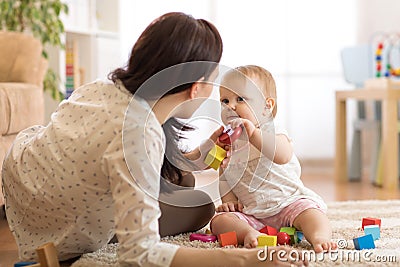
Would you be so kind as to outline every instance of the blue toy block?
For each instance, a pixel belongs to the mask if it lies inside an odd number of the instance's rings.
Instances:
[[[356,238],[353,239],[353,244],[354,242],[355,249],[359,250],[366,249],[374,249],[375,247],[373,236],[370,234]]]
[[[300,231],[296,231],[297,241],[296,243],[301,242],[303,240],[305,240],[304,234]]]
[[[380,237],[380,229],[379,225],[368,225],[364,226],[364,232],[367,236],[367,234],[371,234],[372,235],[374,240],[378,240]]]
[[[35,262],[27,261],[29,262],[18,262],[14,264],[14,267],[20,267],[32,265],[37,263]]]

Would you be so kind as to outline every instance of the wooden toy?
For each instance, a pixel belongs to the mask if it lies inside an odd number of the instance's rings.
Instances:
[[[24,267],[31,266],[37,264],[36,262],[18,262],[14,264],[14,267]]]
[[[353,239],[353,241],[355,249],[359,250],[366,249],[374,249],[375,247],[374,240],[371,234],[370,234],[356,238]]]
[[[266,234],[272,236],[270,235],[276,236],[278,232],[276,228],[269,226],[265,226],[265,227],[259,230],[259,232]]]
[[[27,267],[60,267],[60,266],[56,249],[53,243],[51,242],[43,245],[37,248],[36,250],[37,256],[38,254],[39,263],[34,264],[30,265],[24,265]]]
[[[218,239],[221,246],[222,247],[231,245],[236,246],[238,245],[237,236],[235,231],[231,231],[233,232],[228,232],[221,234],[218,235]]]
[[[278,232],[277,235],[277,243],[280,245],[291,245],[292,241],[291,243],[291,236],[285,232]]]
[[[189,240],[191,241],[198,240],[204,242],[213,242],[217,241],[217,237],[215,235],[209,234],[193,233],[189,236]]]
[[[295,243],[298,243],[304,240],[305,240],[304,234],[300,231],[296,231],[297,240],[296,240],[297,242]]]
[[[220,167],[221,163],[226,156],[227,155],[226,150],[216,145],[208,152],[208,153],[204,161],[204,163],[216,170]],[[242,126],[237,127],[233,130],[229,124],[223,134],[220,135],[219,140],[222,143],[226,144],[230,144],[236,140],[238,138],[239,138],[242,132]]]
[[[381,226],[381,219],[377,218],[366,217],[368,218],[363,218],[362,221],[362,229],[364,229],[364,226],[369,225],[379,225],[380,228]]]
[[[258,243],[257,247],[270,246],[276,246],[277,244],[277,236],[263,235],[261,235],[257,237]]]
[[[380,229],[379,225],[365,225],[364,228],[364,232],[367,236],[367,234],[371,234],[372,235],[374,240],[378,240],[380,237]]]
[[[291,244],[295,244],[297,240],[296,232],[296,228],[292,227],[281,227],[280,232],[284,232],[288,234],[289,235],[291,240]]]
[[[223,134],[219,137],[219,141],[222,143],[226,144],[230,144],[234,142],[237,138],[239,138],[242,132],[242,126],[239,126],[234,129],[233,130],[229,124]]]
[[[206,157],[204,161],[204,163],[216,170],[218,170],[219,167],[222,161],[223,161],[227,154],[225,150],[222,148],[216,145],[214,145],[214,146],[209,152]]]

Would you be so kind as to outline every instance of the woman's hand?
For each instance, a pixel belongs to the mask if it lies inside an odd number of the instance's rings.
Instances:
[[[228,201],[230,202],[226,202],[218,206],[216,209],[217,212],[232,212],[237,211],[242,212],[243,210],[243,204],[238,201]]]
[[[185,157],[197,166],[199,167],[199,170],[203,170],[211,168],[205,164],[204,161],[208,153],[213,147],[215,145],[217,145],[221,147],[227,151],[227,155],[223,161],[222,161],[220,166],[223,168],[227,167],[231,155],[230,146],[219,142],[218,137],[222,134],[224,130],[224,126],[222,126],[212,133],[210,137],[201,144],[201,145],[190,152],[185,154]]]

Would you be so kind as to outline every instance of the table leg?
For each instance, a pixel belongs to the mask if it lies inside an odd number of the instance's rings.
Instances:
[[[346,127],[346,102],[342,99],[338,99],[336,96],[336,144],[335,167],[335,178],[336,182],[342,182],[346,181],[348,177],[347,170],[347,149],[346,132],[347,134]]]
[[[383,187],[390,190],[397,190],[399,185],[398,176],[398,161],[399,153],[398,148],[397,115],[397,100],[388,96],[383,100],[382,107],[382,130],[383,168],[384,166],[383,175]]]

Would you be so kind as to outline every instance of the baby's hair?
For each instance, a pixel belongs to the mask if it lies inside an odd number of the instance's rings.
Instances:
[[[258,88],[261,89],[265,97],[269,97],[275,99],[275,104],[274,108],[272,112],[273,117],[275,117],[277,110],[277,97],[275,80],[270,72],[262,67],[254,65],[247,65],[243,66],[240,66],[234,69],[246,76],[255,83]]]

